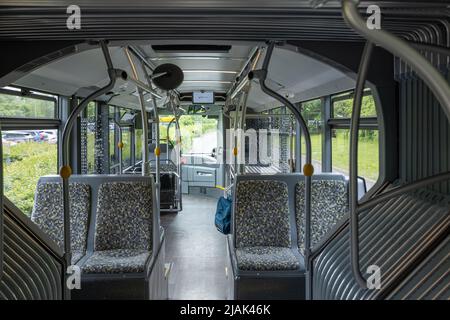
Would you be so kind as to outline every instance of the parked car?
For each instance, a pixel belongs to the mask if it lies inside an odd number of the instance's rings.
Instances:
[[[46,139],[46,134],[42,131],[28,131],[33,137],[33,141],[38,142],[45,141]]]
[[[2,132],[2,140],[6,142],[12,142],[16,143],[29,142],[34,141],[34,135],[29,132],[21,131],[5,131],[7,132]]]
[[[52,144],[56,144],[58,140],[58,137],[57,130],[44,130],[46,131],[41,131],[41,133],[45,134],[45,138],[44,138],[47,142]]]

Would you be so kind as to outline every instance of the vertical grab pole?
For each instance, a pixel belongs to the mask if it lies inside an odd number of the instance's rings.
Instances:
[[[148,118],[145,106],[145,101],[143,91],[140,87],[136,86],[136,89],[138,93],[139,105],[140,103],[142,118],[142,128],[143,132],[142,143],[142,176],[148,176],[150,172],[149,163],[148,139]],[[124,48],[124,51],[131,68],[133,75],[134,79],[139,80],[138,74],[134,63],[129,52],[128,48]]]
[[[373,48],[373,44],[369,41],[367,41],[363,51],[357,77],[351,122],[350,129],[350,166],[349,170],[350,180],[349,192],[350,200],[350,242],[351,262],[353,275],[359,286],[363,288],[367,288],[366,281],[362,275],[360,270],[359,257],[359,244],[358,231],[359,227],[358,210],[358,137],[361,108],[365,82],[367,75],[371,55]]]
[[[122,154],[124,143],[123,145],[122,134],[122,128],[118,122],[114,119],[112,119],[113,123],[115,124],[118,129],[119,137],[119,141],[117,147],[118,147],[119,155],[119,174],[122,174],[123,172],[123,162],[122,164],[123,158]]]
[[[175,151],[177,156],[176,160],[177,164],[177,170],[178,176],[177,185],[177,189],[179,200],[179,210],[182,210],[182,206],[181,181],[181,145],[182,142],[181,137],[181,132],[179,122],[179,116],[175,109],[175,106],[173,106],[173,111],[175,118],[175,140],[176,138]]]
[[[306,270],[309,271],[309,257],[311,253],[311,184],[312,176],[314,172],[314,168],[312,164],[312,157],[311,138],[305,121],[299,110],[287,99],[281,95],[266,86],[265,81],[267,77],[268,68],[275,44],[274,42],[270,42],[264,59],[262,69],[250,72],[248,76],[251,81],[255,77],[259,79],[260,86],[263,92],[274,98],[290,109],[290,110],[298,121],[305,139],[306,151],[306,162],[303,168],[303,173],[305,177],[305,252]]]
[[[154,250],[157,250],[156,243],[159,243],[161,234],[160,224],[160,198],[161,200],[160,191],[160,157],[159,159],[160,151],[160,143],[159,122],[159,118],[155,96],[152,95],[153,113],[154,121],[152,121],[152,126],[156,124],[156,129],[155,146],[154,153],[156,160],[155,180],[156,206],[156,214],[154,214],[155,219],[158,220],[156,224],[158,228],[155,233],[158,235],[158,242],[154,243]],[[145,64],[141,59],[141,67],[143,71],[145,78],[150,89],[153,89],[152,81],[148,73]],[[149,152],[148,142],[147,141],[145,149]],[[145,121],[148,126],[148,121],[147,116]],[[148,139],[148,132],[146,136]],[[140,101],[144,101],[143,99]]]
[[[240,101],[241,97],[240,97],[236,100],[238,100],[235,111],[233,127],[234,127],[233,138],[233,142],[234,146],[232,151],[233,153],[233,158],[234,172],[235,176],[237,175],[239,171],[237,167],[237,163],[238,163],[237,159],[238,155],[238,144],[237,146],[238,140],[237,134],[238,124],[238,119],[240,107]]]
[[[240,138],[239,140],[240,144],[239,146],[242,150],[241,158],[243,163],[239,164],[239,168],[238,172],[242,174],[245,174],[245,137],[244,132],[246,124],[247,103],[249,92],[251,88],[251,81],[248,81],[248,83],[243,91],[242,106],[242,110],[240,119],[239,124],[239,129]]]
[[[100,41],[102,52],[106,62],[109,79],[109,83],[107,85],[92,93],[81,101],[69,116],[64,127],[62,135],[62,165],[60,169],[60,175],[62,179],[63,198],[64,226],[64,256],[67,267],[71,265],[71,243],[70,220],[70,209],[69,186],[69,179],[72,173],[72,170],[69,164],[69,140],[71,131],[78,116],[86,107],[88,103],[100,96],[110,91],[114,86],[116,81],[116,77],[121,76],[121,71],[114,69],[107,44],[103,41]],[[66,283],[68,274],[64,271],[64,277]],[[69,295],[66,290],[65,297],[68,299]]]
[[[153,94],[152,96],[153,112],[154,120],[151,125],[156,125],[156,130],[155,134],[156,134],[155,140],[156,144],[155,145],[154,154],[156,159],[155,182],[157,201],[157,207],[158,213],[160,210],[160,138],[159,121],[159,117],[156,100]],[[145,65],[141,60],[141,66],[145,77],[149,87],[153,89],[151,79],[146,69]]]
[[[169,145],[170,137],[170,129],[173,123],[175,123],[176,119],[176,115],[174,112],[174,117],[169,123],[167,127],[167,137],[166,135],[167,142]],[[176,125],[175,126],[175,140],[176,144],[178,142],[177,138]],[[167,153],[167,158],[168,162],[170,160],[169,153],[168,151]],[[177,151],[175,150],[174,150],[175,152]]]

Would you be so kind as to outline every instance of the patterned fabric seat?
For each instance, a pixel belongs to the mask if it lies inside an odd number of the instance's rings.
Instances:
[[[38,184],[36,192],[35,201],[31,216],[31,220],[35,223],[54,241],[63,249],[64,245],[63,202],[62,197],[62,184],[57,182],[46,182]],[[69,183],[70,206],[72,263],[76,263],[85,253],[86,249],[88,220],[90,208],[90,189],[89,185],[81,183]]]
[[[264,180],[245,180],[238,183],[236,188],[235,221],[235,225],[236,257],[239,268],[243,270],[265,271],[284,270],[293,270],[299,268],[299,264],[291,248],[291,233],[289,217],[288,192],[288,188],[286,183],[280,181]]]
[[[287,270],[296,270],[300,268],[300,263],[297,257],[293,253],[291,248],[273,247],[248,247],[235,250],[239,269],[249,271],[264,271]]]
[[[151,252],[144,250],[139,250],[119,249],[117,250],[112,250],[98,251],[94,252],[82,266],[82,272],[87,274],[102,273],[112,274],[113,273],[139,273],[144,272],[146,262],[151,255]]]
[[[145,262],[151,254],[152,246],[152,216],[153,208],[152,189],[151,184],[131,182],[109,182],[100,185],[98,193],[97,216],[95,232],[94,251],[93,255],[83,264],[82,269],[84,273],[119,273],[140,272],[144,270]]]
[[[175,164],[171,162],[166,163],[162,163],[161,161],[160,166],[160,171],[163,172],[176,172],[177,170],[177,168]]]
[[[348,196],[347,183],[343,180],[312,180],[311,208],[311,245],[313,246],[323,239],[324,237],[342,217],[348,214]],[[304,188],[304,182],[301,182],[296,185],[296,220],[298,236],[298,246],[302,252],[304,249],[304,208],[305,204],[304,197],[305,193]]]

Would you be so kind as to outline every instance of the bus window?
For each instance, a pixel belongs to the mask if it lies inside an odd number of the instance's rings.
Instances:
[[[312,160],[316,174],[322,172],[322,136],[323,132],[322,113],[322,100],[320,99],[313,100],[301,103],[301,112],[306,122],[311,136],[312,152]],[[306,153],[306,148],[305,143],[303,138],[302,140],[302,149],[301,147],[302,155],[303,162],[304,164]]]
[[[58,144],[58,130],[49,126],[48,128],[32,129],[30,124],[30,129],[26,130],[26,125],[19,128],[9,130],[2,130],[4,187],[4,194],[20,209],[27,215],[31,213],[34,201],[34,195],[37,182],[39,178],[44,175],[53,174],[57,173],[58,152],[57,148]],[[24,122],[37,118],[54,118],[56,113],[56,98],[37,94],[32,94],[33,98],[29,97],[15,96],[16,90],[7,91],[2,89],[2,93],[0,93],[0,115],[5,118],[12,117],[18,117],[23,118]],[[3,124],[5,126],[9,120],[4,119]]]
[[[28,94],[29,96],[20,96],[20,90],[12,88],[8,89],[0,89],[0,117],[9,118],[17,118],[52,119],[56,117],[56,106],[55,97],[47,95],[32,93]],[[18,93],[16,94],[10,94],[8,93]]]
[[[349,138],[350,119],[353,105],[353,96],[348,94],[339,95],[332,98],[332,113],[333,117],[348,120],[339,125],[339,128],[332,128],[332,171],[349,175],[349,147],[350,143]],[[359,149],[358,156],[358,175],[362,177],[366,180],[368,190],[374,185],[378,178],[379,174],[379,139],[378,128],[374,127],[364,127],[363,125],[359,131],[359,141],[358,145]],[[375,102],[370,92],[366,91],[365,95],[362,102],[361,118],[372,118],[376,120],[376,113]]]

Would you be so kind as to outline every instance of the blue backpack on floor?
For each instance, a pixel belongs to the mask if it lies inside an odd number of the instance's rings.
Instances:
[[[220,197],[218,201],[217,206],[215,217],[215,225],[218,231],[224,234],[229,234],[230,232],[231,216],[231,211],[232,201],[229,200],[223,197]]]

